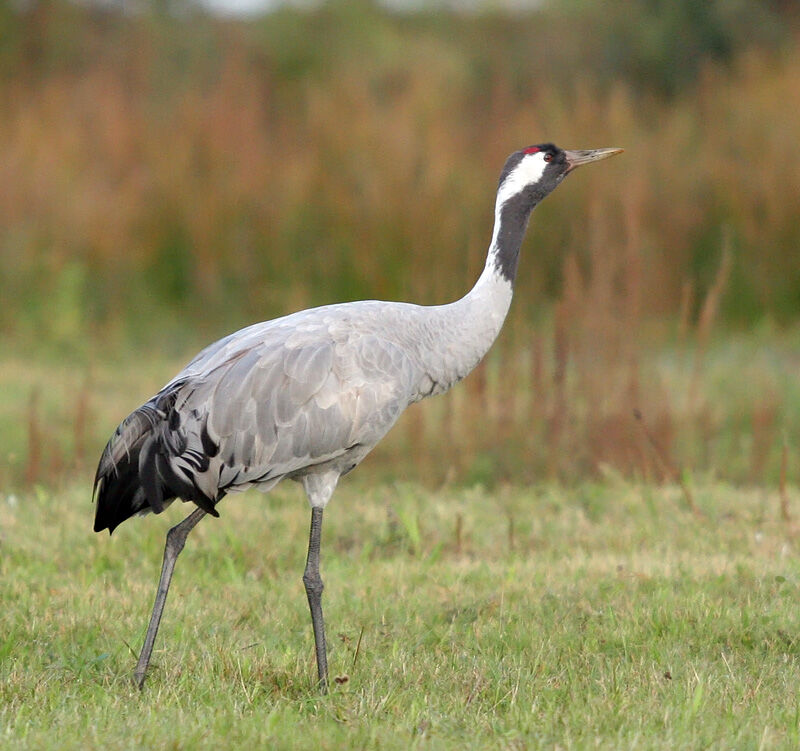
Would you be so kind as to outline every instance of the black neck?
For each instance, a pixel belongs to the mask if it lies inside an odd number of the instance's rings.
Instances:
[[[501,275],[513,285],[517,272],[520,247],[525,233],[531,212],[536,203],[526,190],[508,199],[503,205],[496,220],[499,224],[495,244],[494,256],[497,267]]]

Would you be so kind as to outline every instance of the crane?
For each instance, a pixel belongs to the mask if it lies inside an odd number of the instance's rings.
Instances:
[[[309,542],[303,580],[311,614],[320,691],[328,691],[328,669],[322,602],[323,582],[319,572],[322,516],[340,477],[355,468],[388,431],[409,404],[446,391],[476,367],[498,335],[511,303],[521,244],[532,211],[575,167],[615,155],[623,149],[565,150],[547,142],[511,153],[501,172],[495,203],[493,232],[484,268],[473,288],[462,298],[446,305],[422,306],[399,302],[363,301],[317,307],[247,327],[208,346],[146,403],[127,416],[109,439],[98,465],[94,487],[96,501],[95,532],[113,529],[135,514],[160,513],[177,498],[195,505],[193,512],[167,532],[162,568],[151,617],[133,679],[143,686],[175,565],[190,532],[206,514],[218,518],[217,504],[226,494],[254,487],[266,492],[285,478],[301,482],[311,507]]]

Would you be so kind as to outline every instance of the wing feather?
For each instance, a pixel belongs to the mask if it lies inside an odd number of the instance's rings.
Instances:
[[[197,357],[180,375],[185,382],[177,403],[185,451],[171,460],[176,470],[190,476],[187,463],[193,449],[208,452],[200,438],[203,434],[218,447],[218,455],[209,459],[203,480],[191,478],[213,497],[209,484],[218,484],[217,491],[228,490],[225,484],[240,485],[293,475],[344,455],[358,445],[366,453],[385,434],[409,402],[419,368],[402,346],[384,336],[363,330],[349,322],[319,315],[291,326],[251,327]]]

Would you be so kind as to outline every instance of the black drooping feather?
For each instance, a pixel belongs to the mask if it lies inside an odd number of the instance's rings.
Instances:
[[[174,408],[183,383],[177,382],[167,387],[145,404],[129,415],[119,426],[107,444],[100,460],[95,479],[96,512],[94,532],[108,529],[110,534],[122,522],[134,515],[148,510],[158,514],[177,497],[193,501],[208,514],[219,516],[214,506],[218,499],[207,498],[195,485],[189,483],[171,468],[170,458],[181,454],[186,447],[186,441],[180,430],[180,420]]]

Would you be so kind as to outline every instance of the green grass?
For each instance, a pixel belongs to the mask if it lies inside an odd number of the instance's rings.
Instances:
[[[694,488],[703,517],[687,513],[680,490],[624,482],[616,478],[567,490],[557,486],[425,490],[413,484],[367,486],[356,478],[344,481],[327,512],[323,534],[323,571],[333,690],[326,698],[314,690],[313,643],[301,579],[309,514],[298,487],[282,486],[267,497],[254,493],[226,498],[220,520],[206,519],[191,536],[178,566],[148,681],[140,694],[129,682],[154,594],[165,530],[187,511],[173,506],[164,516],[130,520],[112,538],[91,534],[92,507],[86,485],[0,497],[0,744],[5,748],[520,748],[797,748],[799,743],[800,564],[793,530],[780,522],[777,494],[716,484]]]

